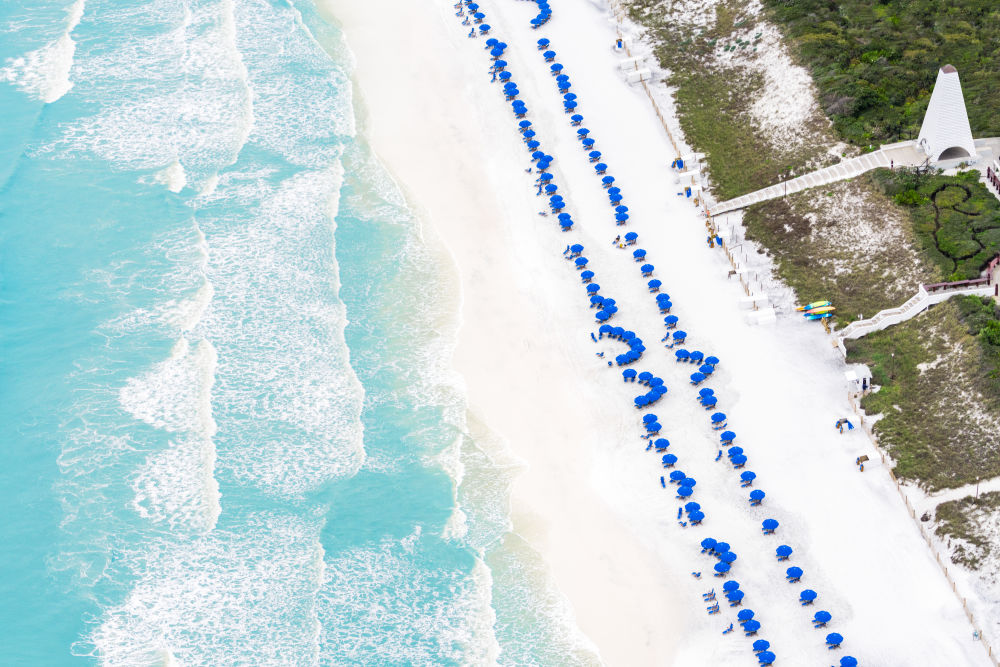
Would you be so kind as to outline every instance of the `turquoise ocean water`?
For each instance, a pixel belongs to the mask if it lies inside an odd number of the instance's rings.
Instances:
[[[472,439],[461,383],[448,368],[457,314],[458,288],[446,254],[424,234],[400,192],[361,139],[350,85],[351,57],[339,33],[305,0],[78,0],[70,4],[11,0],[0,4],[0,347],[0,494],[6,519],[0,523],[0,663],[23,665],[589,664],[595,660],[533,551],[508,529],[507,488],[517,466],[489,436]]]

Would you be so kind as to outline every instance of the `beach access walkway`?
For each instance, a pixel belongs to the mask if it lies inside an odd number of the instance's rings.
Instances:
[[[877,168],[888,168],[892,166],[919,166],[924,164],[927,158],[922,152],[916,149],[914,141],[906,141],[883,146],[876,150],[809,173],[714,205],[709,207],[710,215],[714,217],[721,214],[744,208],[754,204],[799,192],[803,190],[843,180],[847,180]]]

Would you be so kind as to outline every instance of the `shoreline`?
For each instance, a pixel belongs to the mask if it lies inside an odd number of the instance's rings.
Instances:
[[[520,146],[500,132],[507,115],[478,113],[460,122],[437,113],[437,99],[423,92],[426,86],[458,95],[453,100],[478,111],[479,102],[464,83],[487,68],[464,40],[457,43],[438,6],[399,6],[392,12],[336,0],[317,3],[322,13],[339,25],[355,58],[354,82],[365,111],[360,131],[403,190],[421,222],[450,253],[461,280],[458,338],[452,364],[465,380],[470,410],[509,446],[511,454],[526,464],[510,486],[511,529],[542,556],[554,583],[570,604],[577,624],[608,664],[672,663],[679,637],[664,628],[684,628],[676,581],[665,572],[655,553],[620,522],[620,518],[591,482],[597,458],[580,456],[581,451],[598,451],[601,438],[613,437],[615,432],[599,425],[600,420],[617,423],[622,415],[614,404],[596,414],[583,400],[568,411],[560,404],[556,423],[550,408],[536,399],[540,395],[564,396],[593,381],[594,370],[581,365],[577,349],[567,349],[555,321],[580,316],[579,303],[554,302],[536,291],[537,266],[570,285],[552,254],[529,248],[510,230],[551,222],[536,215],[534,197],[510,167],[512,161],[527,161]],[[436,56],[415,62],[407,55],[432,44]],[[507,208],[496,192],[516,192],[520,206]],[[493,169],[464,155],[494,156]],[[510,391],[530,378],[531,391]],[[388,69],[378,70],[378,63],[395,63]]]

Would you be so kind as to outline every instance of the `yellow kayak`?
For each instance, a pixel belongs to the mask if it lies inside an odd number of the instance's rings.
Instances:
[[[829,306],[824,306],[810,309],[806,311],[806,314],[813,315],[821,314],[825,313],[829,313],[837,309],[836,308],[828,305]]]
[[[796,310],[801,311],[807,311],[812,309],[831,305],[831,301],[818,301],[802,306],[797,307]]]

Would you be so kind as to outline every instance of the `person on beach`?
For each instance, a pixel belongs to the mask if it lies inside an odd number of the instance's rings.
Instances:
[[[497,78],[497,73],[496,69],[493,69],[492,72],[492,76],[491,83],[494,82],[496,82]]]
[[[613,242],[613,245],[617,245],[620,244],[621,238],[621,237],[619,234]]]

